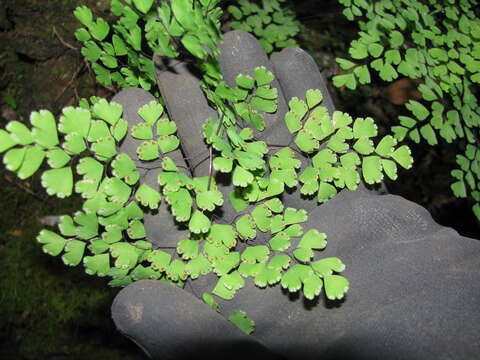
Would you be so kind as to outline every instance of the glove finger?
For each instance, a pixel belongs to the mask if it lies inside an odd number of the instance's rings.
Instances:
[[[187,162],[194,176],[209,176],[209,152],[207,144],[204,141],[202,127],[205,121],[210,117],[216,119],[218,114],[210,107],[200,87],[200,76],[192,66],[186,62],[164,58],[155,57],[154,60],[157,66],[156,76],[159,89],[170,115],[177,125],[177,131],[182,143],[182,148],[187,158]]]
[[[273,66],[269,60],[262,46],[254,36],[244,31],[238,30],[234,30],[224,34],[224,42],[220,45],[221,53],[219,57],[219,62],[224,78],[228,85],[232,87],[236,86],[235,79],[239,74],[249,75],[253,77],[253,72],[256,67],[263,66],[273,72],[274,70]],[[261,139],[271,144],[275,144],[288,145],[291,139],[291,135],[288,131],[285,126],[276,126],[283,122],[284,115],[287,111],[287,105],[280,85],[276,77],[271,84],[272,88],[276,88],[278,92],[278,107],[276,113],[263,113],[265,120],[265,130],[260,132],[255,131],[255,135],[257,139]]]
[[[447,353],[455,354],[459,358],[475,358],[480,348],[478,339],[480,276],[480,244],[476,240],[460,237],[455,231],[437,225],[425,209],[400,197],[390,195],[380,196],[364,191],[344,191],[323,206],[310,214],[305,230],[315,227],[329,236],[329,244],[321,257],[339,256],[348,268],[344,273],[351,283],[345,302],[326,301],[322,295],[317,301],[307,301],[300,292],[288,295],[277,286],[259,289],[249,280],[246,286],[238,291],[233,300],[219,302],[225,312],[241,307],[256,323],[255,337],[271,348],[291,359],[338,359],[342,358],[379,359],[436,359]]]
[[[272,55],[271,62],[277,78],[283,91],[284,95],[287,100],[296,97],[305,101],[306,99],[305,95],[308,89],[319,89],[323,96],[322,105],[326,107],[331,116],[335,110],[335,107],[325,81],[314,60],[310,55],[300,48],[290,47]],[[314,209],[318,206],[316,200],[303,195],[296,188],[291,191],[284,192],[282,199],[287,206],[304,209],[310,211]],[[301,173],[310,162],[310,161],[298,151],[297,156],[302,162]],[[284,130],[288,132],[282,118],[281,126]],[[292,143],[291,146],[296,147]]]
[[[116,102],[122,105],[123,109],[123,117],[128,120],[128,131],[125,138],[119,147],[119,153],[126,153],[134,160],[141,175],[140,182],[148,185],[154,189],[158,189],[157,175],[161,166],[161,158],[156,160],[147,162],[139,160],[136,153],[137,147],[140,145],[141,141],[134,139],[130,134],[130,129],[135,125],[144,122],[138,114],[139,108],[155,99],[150,93],[138,88],[129,88],[121,91],[113,97],[112,101]],[[158,209],[151,211],[145,213],[144,220],[145,228],[147,232],[148,240],[153,244],[155,248],[170,247],[175,247],[179,239],[185,237],[187,233],[174,219],[165,201],[161,201]],[[181,150],[177,149],[167,154],[177,165],[180,171],[188,172]]]
[[[114,300],[111,310],[113,319],[118,330],[135,342],[153,359],[192,359],[199,356],[214,359],[260,357],[264,359],[282,359],[269,351],[263,344],[252,337],[244,334],[236,327],[197,298],[175,286],[159,281],[146,281],[136,282],[121,290]]]
[[[221,54],[219,58],[219,62],[225,79],[228,85],[235,86],[235,78],[240,74],[244,74],[253,75],[253,70],[259,66],[264,66],[275,74],[275,79],[272,83],[272,87],[277,88],[278,92],[278,108],[276,114],[265,114],[266,129],[262,132],[256,132],[257,137],[267,142],[267,144],[287,146],[291,143],[292,137],[284,122],[284,116],[288,109],[286,100],[293,96],[284,94],[282,85],[278,77],[275,72],[275,67],[268,58],[262,46],[256,38],[249,33],[239,30],[234,30],[223,35],[225,40],[221,47]],[[316,200],[300,195],[296,188],[283,194],[282,199],[286,206],[300,208],[308,210],[315,208],[317,205]],[[298,151],[297,156],[302,162],[302,169],[308,163],[307,159]],[[293,83],[301,82],[303,78],[297,79],[290,79]],[[305,97],[305,91],[302,92],[301,97]]]
[[[305,95],[307,90],[312,89],[319,89],[323,96],[322,105],[326,107],[330,115],[336,110],[331,96],[325,81],[316,64],[314,59],[308,53],[301,49],[296,47],[290,47],[272,55],[271,60],[275,74],[280,84],[286,99],[290,99],[296,97],[305,101]]]
[[[157,65],[156,77],[159,89],[170,115],[177,125],[177,133],[181,141],[183,151],[192,174],[197,177],[202,176],[209,176],[211,171],[209,149],[204,140],[202,128],[205,121],[210,117],[217,119],[217,114],[209,105],[201,89],[199,76],[193,68],[185,62],[168,59],[154,58]],[[215,215],[224,222],[230,222],[237,213],[227,199],[228,193],[233,190],[233,187],[223,174],[213,171],[212,172],[219,189],[223,194],[225,200],[222,208],[216,210]]]

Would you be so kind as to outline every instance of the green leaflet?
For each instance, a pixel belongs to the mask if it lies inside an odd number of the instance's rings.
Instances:
[[[85,242],[78,240],[68,240],[64,248],[65,253],[62,257],[63,262],[67,265],[71,266],[75,266],[79,264],[82,260],[86,244]]]
[[[110,250],[112,257],[116,258],[115,263],[115,267],[123,269],[130,269],[134,267],[137,263],[139,255],[135,247],[128,243],[124,242],[119,242],[111,245]]]
[[[149,11],[153,3],[153,0],[133,0],[133,2],[136,8],[140,11],[145,14]]]
[[[92,113],[97,117],[105,121],[110,125],[114,125],[120,118],[123,112],[123,109],[121,105],[113,102],[109,103],[104,99],[102,99],[92,106]]]
[[[274,77],[273,73],[267,70],[264,66],[261,66],[254,69],[254,76],[257,86],[261,87],[262,86],[270,84],[274,79]]]
[[[240,310],[235,310],[230,316],[229,314],[228,320],[234,324],[236,326],[243,332],[248,335],[252,333],[254,331],[255,327],[255,322],[246,315],[246,313]]]
[[[275,213],[279,213],[283,211],[284,207],[282,202],[277,198],[274,198],[269,200],[264,203],[271,211]]]
[[[249,90],[253,89],[254,85],[255,85],[255,81],[251,76],[247,75],[240,74],[236,77],[235,81],[238,86]]]
[[[123,153],[116,155],[112,163],[112,172],[115,177],[122,179],[132,174],[136,169],[136,165],[127,153]]]
[[[215,311],[218,312],[220,312],[220,308],[219,304],[215,301],[212,295],[208,293],[203,293],[202,296],[202,300],[211,308]]]
[[[148,255],[147,260],[151,263],[151,267],[155,270],[162,271],[160,272],[166,271],[171,259],[171,255],[163,251],[159,250],[154,250]]]
[[[108,137],[100,138],[94,143],[93,143],[91,148],[95,155],[99,160],[105,161],[111,158],[117,154],[116,145],[115,139],[110,136]]]
[[[238,271],[235,271],[230,274],[228,274],[221,276],[216,285],[212,293],[226,300],[231,300],[237,291],[245,285],[245,281],[244,280]]]
[[[186,279],[188,274],[185,270],[185,263],[179,260],[180,259],[176,259],[171,262],[167,268],[166,273],[169,279],[173,281],[185,280]]]
[[[344,86],[352,90],[356,88],[357,84],[356,79],[353,73],[348,74],[338,75],[337,75],[333,77],[333,84],[337,87],[342,87]]]
[[[36,142],[38,144],[48,149],[49,149],[55,146],[59,143],[55,120],[51,112],[47,110],[41,110],[38,112],[32,112],[30,116],[30,122],[33,127],[32,131],[32,135]]]
[[[207,258],[212,264],[217,261],[222,261],[225,257],[225,255],[229,253],[229,249],[225,246],[224,245],[219,243],[207,242],[208,243],[204,243],[203,252],[204,254]]]
[[[412,158],[410,149],[405,145],[403,145],[394,151],[391,156],[394,160],[404,168],[407,169],[411,168],[411,167],[413,163],[413,158]]]
[[[270,228],[270,217],[272,214],[270,210],[265,206],[263,205],[258,205],[251,213],[251,214],[256,225],[260,231],[265,232],[269,230]]]
[[[90,129],[87,140],[90,142],[94,142],[100,140],[100,139],[109,137],[111,135],[110,131],[106,122],[98,120],[93,120],[91,123]]]
[[[261,263],[265,262],[267,259],[270,253],[268,247],[267,247],[263,245],[259,245],[255,246],[252,246],[248,247],[242,252],[241,259],[243,262],[252,263],[252,264],[256,262]]]
[[[18,121],[11,121],[7,124],[6,129],[10,134],[11,138],[18,144],[23,145],[28,145],[35,141],[29,129],[22,123]]]
[[[303,235],[303,227],[299,224],[295,224],[291,225],[284,230],[287,235],[291,237],[298,237],[302,235]]]
[[[391,156],[397,143],[397,142],[392,136],[388,135],[382,138],[382,139],[377,145],[375,149],[375,152],[379,155],[383,157],[387,157]]]
[[[233,172],[233,174],[232,181],[235,186],[245,187],[251,183],[252,183],[253,179],[253,174],[249,171],[245,169],[241,166],[236,166]]]
[[[98,227],[99,223],[95,214],[87,214],[80,211],[75,213],[74,220],[78,225],[75,230],[76,236],[81,239],[88,240],[98,235]]]
[[[340,275],[327,275],[323,278],[325,290],[327,298],[331,300],[342,299],[349,288],[349,281],[344,277]]]
[[[269,240],[269,244],[272,250],[277,251],[286,251],[291,245],[290,236],[284,232],[278,232],[274,237]]]
[[[211,270],[211,264],[208,260],[203,254],[200,254],[188,262],[185,268],[186,273],[193,279],[197,279],[200,275],[204,275],[208,274]]]
[[[64,248],[67,242],[67,240],[55,233],[48,230],[42,230],[37,237],[37,241],[42,244],[43,244],[42,249],[44,252],[52,256],[56,256],[60,254],[60,253]]]
[[[255,223],[252,216],[250,214],[246,214],[244,215],[243,215],[236,221],[235,226],[238,233],[242,239],[252,239],[256,237]]]
[[[135,199],[143,205],[143,206],[148,207],[153,210],[158,208],[161,197],[160,193],[146,184],[141,184],[137,190],[135,194]]]
[[[180,143],[179,138],[173,135],[169,135],[167,136],[160,136],[158,139],[158,145],[163,154],[170,152],[177,149],[179,147]]]
[[[96,255],[104,253],[109,249],[110,245],[105,241],[101,239],[93,239],[88,247],[88,248],[92,253]]]
[[[71,217],[67,215],[64,215],[60,217],[58,227],[60,231],[60,233],[64,236],[75,236],[76,234],[76,228]]]
[[[360,165],[361,161],[359,156],[354,152],[351,152],[340,156],[340,161],[343,167],[348,168],[354,168],[359,165]]]
[[[142,222],[138,220],[134,220],[130,221],[129,226],[127,230],[127,233],[130,239],[142,239],[146,237],[147,236],[146,231]]]
[[[41,179],[41,184],[46,190],[49,195],[55,195],[60,198],[64,198],[70,196],[72,192],[73,184],[73,176],[71,168],[65,167],[64,168],[54,169],[48,170],[43,173]]]
[[[288,255],[282,254],[281,255],[277,255],[272,257],[267,265],[267,267],[278,270],[286,269],[290,266],[291,259]]]
[[[63,115],[60,118],[58,126],[59,131],[65,134],[77,133],[84,138],[87,138],[90,129],[91,117],[90,111],[79,107],[75,108],[71,107],[67,107],[62,110]]]
[[[131,271],[130,276],[134,281],[141,280],[145,280],[150,279],[150,280],[154,279],[158,279],[160,277],[160,273],[155,271],[151,267],[145,268],[145,267],[141,265],[137,265],[134,270]]]
[[[314,255],[314,254],[311,248],[298,248],[293,251],[293,253],[294,257],[300,262],[305,263],[309,262]]]
[[[132,137],[137,139],[144,140],[151,140],[153,139],[153,135],[152,126],[148,123],[140,123],[138,124],[133,126],[131,130],[131,133]]]
[[[75,155],[79,154],[85,150],[86,149],[86,145],[85,141],[82,137],[82,136],[75,132],[68,134],[65,136],[65,140],[62,145],[63,149],[70,155]]]
[[[311,265],[314,270],[320,277],[324,277],[328,275],[331,275],[334,271],[336,272],[340,272],[344,271],[346,267],[345,266],[338,258],[333,257],[331,258],[326,258],[311,263]]]
[[[208,191],[202,192],[197,195],[196,200],[197,205],[200,209],[204,210],[213,211],[217,205],[218,206],[219,206],[223,205],[223,200],[222,193],[218,190],[210,190]]]
[[[296,112],[290,111],[285,114],[285,122],[288,129],[291,133],[295,133],[301,129],[302,127],[301,117],[296,113]]]
[[[4,151],[9,149],[17,144],[17,141],[14,140],[9,133],[2,129],[0,129],[0,152],[4,152]]]
[[[30,146],[26,148],[23,161],[21,165],[18,170],[17,174],[20,179],[25,179],[33,175],[40,167],[46,155],[44,150],[40,146],[36,145],[34,146]]]
[[[188,191],[184,189],[178,189],[180,190],[169,192],[165,192],[165,199],[171,206],[172,213],[175,217],[177,221],[181,221],[182,222],[186,221],[190,219],[193,201],[192,197]]]
[[[380,158],[376,156],[368,156],[363,159],[362,166],[362,173],[366,183],[371,184],[382,182],[383,178],[382,167]]]
[[[307,213],[305,210],[301,209],[297,210],[292,208],[286,208],[285,211],[284,215],[284,219],[285,225],[287,225],[304,222],[307,221],[308,217]]]
[[[223,276],[229,273],[230,271],[238,266],[240,262],[240,254],[237,252],[232,252],[227,254],[220,257],[215,258],[212,262],[213,267],[213,271],[219,276]]]
[[[255,285],[261,288],[264,288],[268,285],[274,285],[278,283],[281,279],[281,273],[280,269],[262,264],[260,265],[255,276]]]
[[[186,260],[191,259],[193,259],[197,257],[199,252],[199,246],[198,241],[194,240],[184,239],[178,242],[177,251],[178,254],[182,256],[182,258]]]
[[[219,245],[222,244],[229,248],[233,248],[237,242],[236,240],[237,234],[234,227],[230,225],[217,224],[213,224],[211,227],[206,239]]]
[[[213,161],[213,166],[215,170],[225,173],[229,173],[232,171],[233,163],[232,159],[223,157],[215,157]]]
[[[314,275],[311,275],[303,279],[303,292],[306,298],[310,300],[312,300],[320,294],[323,285],[323,281],[318,277]]]
[[[230,203],[234,209],[238,212],[240,212],[246,209],[249,205],[248,201],[246,201],[243,197],[242,193],[237,189],[230,192],[229,191],[228,198],[230,202]]]
[[[52,149],[47,151],[46,156],[48,165],[52,168],[60,168],[66,165],[71,159],[70,155],[69,155],[63,150],[58,148],[54,148]]]
[[[83,263],[87,274],[92,275],[96,274],[101,277],[106,276],[110,269],[109,260],[109,254],[99,254],[101,255],[87,256],[83,257]]]
[[[322,233],[321,233],[316,229],[309,229],[303,236],[298,244],[298,248],[303,248],[320,250],[325,248],[327,244],[326,238],[326,234]]]
[[[166,156],[162,158],[162,169],[166,171],[171,171],[175,172],[179,170],[178,169],[174,162],[170,157]]]
[[[85,26],[87,27],[91,26],[93,18],[93,16],[91,10],[86,6],[81,6],[76,8],[74,12],[74,16]]]
[[[337,194],[337,192],[336,188],[332,185],[328,183],[324,182],[320,182],[317,198],[318,202],[322,203],[323,202],[327,201]]]
[[[160,155],[159,152],[159,145],[157,142],[153,140],[148,140],[150,141],[143,141],[137,149],[137,155],[140,160],[148,161],[158,159]]]
[[[297,118],[300,120],[307,114],[308,108],[305,102],[295,97],[293,97],[289,102],[289,108],[290,110],[295,116]]]
[[[356,64],[346,59],[339,58],[335,58],[336,61],[340,66],[343,70],[348,70],[354,67],[355,65]]]
[[[297,135],[295,139],[295,143],[298,147],[301,150],[307,153],[311,153],[318,149],[319,147],[319,143],[312,132],[310,130],[304,128],[304,129],[300,130]]]
[[[312,269],[309,266],[301,264],[295,264],[286,271],[283,275],[281,281],[281,286],[286,289],[290,292],[295,292],[301,289],[303,280],[307,279],[314,274]]]
[[[362,119],[364,118],[357,118],[354,123],[353,126],[353,134],[354,138],[358,139],[363,138],[369,138],[377,136],[377,127],[372,118],[368,118]]]
[[[196,210],[191,217],[188,225],[190,231],[196,234],[205,233],[209,231],[211,224],[211,223],[210,219],[200,211]]]
[[[157,123],[157,135],[160,136],[165,136],[175,134],[176,130],[177,132],[177,127],[174,122],[167,119],[160,119]]]
[[[94,23],[93,20],[89,26],[88,26],[91,34],[96,40],[100,41],[104,40],[107,35],[108,35],[110,27],[109,26],[102,18],[98,18]]]

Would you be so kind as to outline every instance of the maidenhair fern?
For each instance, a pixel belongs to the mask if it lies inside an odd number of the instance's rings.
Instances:
[[[459,168],[452,171],[454,181],[450,187],[456,197],[468,197],[474,202],[473,211],[480,220],[480,151],[478,145],[479,137],[480,113],[477,98],[480,81],[480,20],[478,16],[477,1],[471,0],[456,1],[452,0],[427,1],[409,0],[384,0],[380,1],[360,0],[339,0],[345,7],[344,14],[348,19],[357,21],[360,27],[359,37],[351,42],[349,52],[352,59],[336,59],[340,66],[346,73],[333,77],[334,85],[355,89],[358,84],[368,84],[371,80],[370,72],[374,70],[382,80],[389,82],[403,76],[422,81],[418,88],[422,95],[422,101],[411,100],[405,105],[409,113],[398,118],[399,123],[391,128],[393,136],[399,141],[408,139],[416,143],[425,141],[432,146],[455,142],[458,146],[457,164]]]
[[[287,6],[290,5],[288,0],[268,0],[256,1],[240,0],[234,5],[230,5],[227,10],[235,20],[230,23],[232,28],[246,31],[252,33],[257,37],[267,53],[271,53],[274,50],[297,45],[295,38],[300,31],[301,27],[300,23],[295,18],[295,13]]]
[[[140,0],[111,0],[111,11],[117,18],[116,22],[111,26],[101,18],[94,19],[92,12],[87,6],[78,7],[73,14],[84,27],[77,30],[75,36],[83,44],[81,53],[90,62],[99,82],[105,85],[117,84],[123,87],[133,87],[140,86],[148,91],[155,85],[155,67],[152,58],[152,54],[174,58],[183,55],[191,54],[208,62],[206,58],[210,55],[218,55],[218,48],[217,43],[221,36],[219,19],[222,13],[221,9],[217,5],[221,0],[182,1],[178,0],[166,1]]]
[[[85,28],[77,31],[77,38],[84,42],[83,53],[92,61],[101,82],[115,81],[124,86],[142,86],[148,90],[154,81],[151,59],[140,53],[140,39],[144,34],[150,47],[157,55],[175,57],[185,51],[204,72],[203,91],[219,115],[218,119],[204,119],[203,136],[211,151],[211,168],[230,178],[234,189],[225,195],[217,185],[212,171],[209,176],[195,177],[171,154],[181,146],[175,121],[169,118],[159,99],[142,106],[137,112],[142,121],[129,129],[121,104],[94,97],[80,102],[80,107],[66,107],[58,120],[47,109],[32,113],[29,127],[15,120],[7,124],[6,130],[0,130],[0,147],[6,167],[24,179],[42,170],[41,183],[49,194],[62,198],[78,193],[85,200],[80,211],[61,217],[57,232],[44,228],[37,237],[44,251],[53,256],[61,255],[65,264],[75,266],[83,263],[87,274],[110,277],[110,286],[125,286],[140,279],[157,279],[181,286],[211,272],[219,277],[212,294],[204,293],[201,298],[216,312],[220,309],[215,297],[231,300],[249,276],[259,289],[279,284],[289,292],[302,291],[307,300],[319,297],[323,288],[328,299],[342,299],[349,286],[348,280],[340,274],[346,267],[337,257],[316,260],[327,243],[327,235],[316,229],[304,230],[301,224],[308,220],[308,213],[301,209],[286,208],[279,199],[285,190],[300,187],[301,194],[315,197],[320,204],[331,198],[341,189],[357,189],[362,177],[367,184],[379,183],[385,174],[392,179],[396,178],[397,164],[408,169],[413,161],[406,145],[398,147],[395,138],[387,135],[374,144],[378,129],[371,118],[352,119],[348,114],[336,111],[331,116],[322,104],[323,96],[319,90],[308,90],[304,100],[292,98],[284,122],[292,136],[292,145],[271,147],[258,136],[266,127],[264,114],[277,112],[277,89],[270,87],[275,75],[262,66],[254,69],[252,76],[241,74],[235,79],[236,87],[228,86],[218,71],[219,9],[215,7],[218,1],[173,0],[156,5],[150,0],[113,0],[111,9],[119,18],[109,44],[110,25],[100,19],[94,20],[91,11],[84,7],[77,8],[75,14]],[[189,234],[180,236],[174,250],[161,244],[152,245],[144,225],[144,216],[158,209],[165,202],[174,219],[162,226],[173,227],[175,221],[184,225]],[[228,319],[246,333],[253,331],[255,323],[240,311],[234,311]],[[227,200],[239,214],[233,221],[222,221],[213,215]],[[128,136],[137,143],[136,154],[119,153],[119,145]],[[154,173],[157,184],[145,181],[145,165],[158,160],[158,166],[147,171]],[[126,55],[130,66],[120,67],[115,59]],[[144,30],[138,24],[139,20],[146,21]],[[253,238],[259,241],[254,246],[250,242]],[[302,160],[308,162],[301,171]]]

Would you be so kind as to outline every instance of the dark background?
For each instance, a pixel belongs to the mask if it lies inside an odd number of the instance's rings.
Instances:
[[[86,275],[81,267],[67,269],[59,259],[43,254],[35,239],[42,226],[46,216],[71,213],[80,207],[81,201],[75,198],[64,200],[49,198],[39,184],[38,176],[22,182],[0,165],[0,359],[146,359],[143,353],[116,331],[110,317],[110,305],[118,290],[106,287],[107,280]],[[79,25],[72,13],[77,5],[87,4],[97,15],[108,17],[109,1],[65,0],[3,0],[0,4],[0,129],[10,120],[27,121],[31,110],[49,109],[57,116],[63,107],[76,104],[80,98],[94,95],[110,97],[116,90],[98,85],[92,72],[80,53],[80,46],[72,35]],[[411,145],[415,159],[414,168],[407,172],[401,172],[398,182],[385,184],[389,192],[401,195],[426,207],[438,223],[455,228],[462,235],[480,238],[480,228],[470,209],[471,203],[453,197],[449,188],[451,180],[450,172],[455,166],[456,148],[444,144],[433,148],[421,145]],[[305,28],[299,39],[303,47],[308,50],[328,77],[340,72],[334,61],[337,56],[345,58],[349,41],[355,37],[357,27],[344,18],[336,1],[297,1],[295,3],[298,16]],[[391,84],[385,84],[377,79],[372,86],[364,87],[355,92],[332,89],[339,108],[353,115],[374,117],[383,133],[393,125],[405,102],[419,96],[415,83],[408,79],[401,79]]]

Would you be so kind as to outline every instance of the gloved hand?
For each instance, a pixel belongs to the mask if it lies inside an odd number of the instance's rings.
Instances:
[[[248,356],[282,359],[474,359],[480,352],[480,242],[462,237],[453,230],[436,224],[425,209],[398,196],[376,194],[363,188],[356,191],[343,191],[324,205],[318,206],[315,200],[304,200],[297,191],[283,198],[285,205],[309,210],[309,221],[303,225],[305,230],[315,227],[328,235],[329,244],[322,256],[339,256],[347,266],[345,274],[350,280],[350,289],[345,300],[333,302],[321,297],[314,301],[286,293],[278,286],[259,289],[250,281],[229,301],[220,301],[221,313],[214,312],[198,296],[213,289],[218,277],[212,274],[187,283],[184,289],[159,281],[138,281],[120,291],[112,306],[112,316],[119,330],[134,341],[153,359],[185,359],[200,356],[227,359]],[[279,91],[278,113],[266,117],[267,128],[263,135],[266,143],[287,145],[291,138],[283,122],[287,101],[294,96],[303,98],[307,89],[320,89],[324,96],[324,104],[333,113],[333,104],[320,74],[312,58],[299,48],[285,49],[268,60],[259,43],[249,34],[237,30],[225,35],[220,62],[225,79],[232,87],[238,73],[251,74],[255,67],[263,65],[275,73],[277,79],[273,84]],[[168,154],[180,165],[183,161],[185,171],[197,176],[208,175],[208,150],[201,133],[201,126],[208,116],[216,116],[203,97],[194,72],[183,62],[163,64],[158,73],[159,87],[170,114],[177,124],[183,152],[178,151]],[[156,214],[148,215],[145,220],[148,237],[157,245],[174,247],[183,234],[181,228],[164,226],[171,217],[164,203]],[[153,99],[150,95],[138,89],[126,89],[112,100],[123,104],[126,118],[140,120],[136,113],[139,107]],[[244,310],[256,323],[256,331],[248,337],[227,320],[226,316],[236,309]],[[220,221],[230,223],[235,214],[226,201]],[[155,186],[158,171],[145,169],[144,181]],[[120,150],[134,155],[136,145],[128,138]]]

